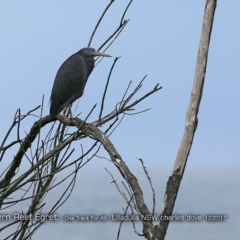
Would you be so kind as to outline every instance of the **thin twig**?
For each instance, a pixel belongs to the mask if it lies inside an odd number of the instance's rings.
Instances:
[[[128,9],[130,6],[132,2],[132,0],[130,0],[130,1],[125,10],[123,13],[122,17],[120,21],[120,25],[122,25],[124,20],[124,18]]]
[[[116,57],[113,63],[109,73],[107,81],[105,87],[102,99],[102,100],[99,116],[99,125],[101,125],[101,118],[104,106],[104,103],[105,99],[108,86],[111,76],[113,69],[116,63],[119,58],[118,56],[118,58]]]
[[[156,214],[155,213],[156,197],[155,192],[152,181],[149,174],[148,173],[147,169],[146,168],[142,159],[141,158],[137,158],[141,163],[146,176],[147,176],[148,181],[149,181],[153,196],[153,198],[152,196],[153,202],[152,215]]]
[[[95,36],[96,31],[102,20],[107,11],[113,3],[115,1],[111,0],[107,6],[106,7],[99,19],[91,35],[88,45],[88,47],[90,47],[94,34]]]

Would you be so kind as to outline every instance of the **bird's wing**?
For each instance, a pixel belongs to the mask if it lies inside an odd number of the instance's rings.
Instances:
[[[88,76],[87,73],[84,59],[80,56],[75,54],[69,57],[62,65],[59,69],[55,78],[51,96],[51,106],[50,111],[51,115],[57,115],[67,106],[78,98],[82,96]]]

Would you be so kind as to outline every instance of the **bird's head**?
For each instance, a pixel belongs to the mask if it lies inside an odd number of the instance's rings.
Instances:
[[[97,51],[93,48],[84,48],[80,50],[79,53],[83,55],[85,57],[95,57],[99,56],[106,57],[112,57],[112,56],[105,53],[102,53]]]

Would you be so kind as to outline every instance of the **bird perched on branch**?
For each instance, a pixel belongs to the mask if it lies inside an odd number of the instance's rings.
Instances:
[[[50,103],[51,101],[50,110],[50,115],[55,118],[63,109],[69,106],[70,110],[70,115],[72,118],[71,109],[71,104],[83,95],[84,89],[89,76],[94,68],[94,57],[100,56],[105,57],[111,57],[110,55],[103,53],[98,52],[93,48],[84,48],[72,55],[62,64],[57,73],[54,82],[51,94]]]

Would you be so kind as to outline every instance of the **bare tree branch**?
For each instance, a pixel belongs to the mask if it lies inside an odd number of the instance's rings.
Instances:
[[[111,0],[107,6],[106,7],[99,19],[93,31],[88,44],[88,47],[90,47],[91,43],[95,33],[96,33],[96,31],[102,20],[107,11],[110,7],[114,1],[112,0]]]
[[[123,13],[120,23],[120,25],[122,25],[124,21],[124,18],[126,14],[128,9],[130,6],[132,2],[132,0],[130,0],[129,3],[126,8],[124,12]]]
[[[182,139],[175,162],[172,173],[167,183],[167,187],[165,193],[164,200],[161,212],[161,215],[165,215],[168,216],[172,215],[173,210],[175,202],[181,181],[187,161],[191,148],[198,121],[197,117],[200,105],[203,89],[204,83],[207,64],[209,46],[214,17],[217,1],[215,0],[207,0],[206,3],[201,36],[200,42],[195,73],[195,77],[192,89],[189,105],[186,116],[185,126],[183,135]],[[155,226],[153,235],[152,240],[163,240],[165,237],[169,222],[168,220],[162,220]]]
[[[150,185],[152,192],[153,196],[152,199],[153,197],[153,202],[152,215],[156,214],[155,213],[156,197],[155,192],[152,181],[149,174],[148,173],[147,169],[146,168],[142,159],[141,158],[137,158],[141,163],[144,171],[150,184]]]
[[[116,57],[114,61],[110,70],[109,74],[105,87],[102,99],[102,100],[99,116],[99,125],[101,125],[101,118],[104,106],[104,103],[105,99],[108,86],[111,76],[113,69],[116,63],[119,58],[118,56],[118,58]]]
[[[143,193],[140,186],[139,185],[137,179],[131,172],[125,163],[122,158],[106,135],[102,132],[95,126],[93,124],[89,124],[85,123],[81,120],[78,118],[76,118],[72,120],[70,124],[79,128],[81,127],[81,131],[86,134],[90,137],[100,142],[104,147],[110,156],[111,159],[115,166],[116,166],[123,177],[131,187],[133,191],[137,205],[138,209],[142,215],[147,216],[145,215],[150,215],[148,208],[145,203],[143,197]],[[143,227],[143,231],[146,236],[149,236],[153,230],[153,225],[152,220],[148,220],[150,221],[146,221],[144,226]],[[62,117],[58,119],[62,121],[63,122],[65,122],[64,116],[60,116]]]
[[[111,112],[102,118],[106,94],[113,69],[118,58],[116,58],[109,73],[102,99],[102,103],[98,119],[91,124],[86,121],[93,111],[96,105],[91,109],[85,120],[77,118],[69,120],[66,116],[60,115],[56,118],[48,116],[43,117],[44,95],[42,99],[42,104],[23,115],[19,108],[16,112],[12,124],[0,144],[0,163],[12,147],[18,147],[10,165],[1,171],[0,180],[0,206],[1,210],[9,208],[21,202],[26,201],[28,206],[26,210],[21,212],[23,215],[28,216],[43,212],[46,213],[46,207],[45,198],[50,191],[65,182],[68,185],[63,190],[60,197],[55,202],[48,211],[48,214],[54,214],[70,196],[75,184],[76,178],[78,171],[97,155],[102,145],[109,154],[111,160],[118,169],[128,184],[124,184],[127,193],[121,193],[127,203],[126,214],[128,209],[135,211],[141,215],[150,215],[149,211],[143,199],[143,193],[138,183],[137,179],[130,171],[118,152],[108,138],[120,124],[125,115],[129,115],[138,114],[149,109],[141,111],[135,111],[134,107],[154,93],[162,88],[157,85],[149,92],[135,100],[134,99],[140,88],[142,87],[146,75],[129,95],[128,93],[131,83],[128,86],[119,103],[115,104],[115,108]],[[4,238],[7,239],[30,239],[43,222],[30,219],[26,219],[22,221],[15,221],[5,225],[0,230],[1,231],[11,226],[16,226],[14,231]],[[99,50],[106,45],[110,46],[118,37],[127,24],[129,20],[124,20],[126,13],[133,0],[130,0],[121,17],[120,23],[113,32],[101,46]],[[37,117],[37,120],[30,129],[22,135],[22,123],[30,117]],[[153,230],[153,224],[151,220],[149,221],[143,221],[143,235],[150,237]],[[105,9],[96,25],[90,38],[88,46],[90,45],[97,30],[105,14],[114,1],[111,1]],[[86,138],[94,139],[91,146],[84,150],[83,143],[79,141]],[[59,178],[59,173],[68,169],[72,169],[63,177]],[[21,164],[25,161],[28,165],[28,168],[22,172]],[[75,147],[80,142],[78,146],[81,150],[81,154],[76,156]],[[135,234],[142,235],[136,231],[134,220],[132,222]],[[99,125],[105,127],[103,131],[98,130]],[[13,133],[16,134],[14,139],[9,140]],[[20,198],[15,196],[16,192],[21,194]],[[68,114],[66,110],[62,113]]]

